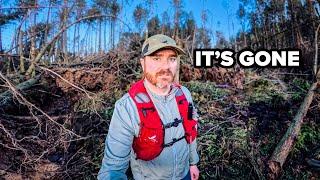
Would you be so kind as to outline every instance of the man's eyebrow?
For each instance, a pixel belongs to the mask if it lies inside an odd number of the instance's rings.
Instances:
[[[163,53],[156,53],[151,56],[163,56]]]
[[[151,56],[160,56],[160,57],[165,55],[162,53],[156,53]],[[167,55],[170,57],[176,57],[178,56],[174,53]]]
[[[170,54],[169,57],[177,57],[177,55],[175,54]]]

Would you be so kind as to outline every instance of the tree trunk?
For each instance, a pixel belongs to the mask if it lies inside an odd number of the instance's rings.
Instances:
[[[308,11],[309,11],[311,17],[312,23],[312,30],[314,31],[316,27],[315,21],[314,21],[316,14],[314,9],[313,4],[311,0],[307,0]]]
[[[23,36],[23,32],[20,30],[19,29],[18,42],[19,46],[19,50],[20,66],[20,73],[24,73],[25,71],[24,60],[23,45],[23,39],[22,41]]]
[[[46,26],[44,38],[44,42],[46,43],[48,38],[49,31],[49,27],[50,17],[51,11],[52,1],[50,0],[49,2],[49,6],[47,14]]]
[[[31,16],[32,20],[31,23],[31,29],[29,34],[31,43],[30,50],[30,58],[32,62],[36,57],[36,42],[35,38],[36,32],[35,33],[36,23],[36,10],[35,8],[32,12],[33,16]],[[34,76],[34,71],[29,73],[33,74],[31,75]],[[37,6],[37,1],[35,1],[35,6]]]
[[[313,99],[314,94],[318,84],[317,82],[313,83],[306,96],[298,111],[288,129],[273,152],[272,156],[269,161],[268,164],[270,171],[269,177],[272,179],[276,179],[279,175],[281,169],[287,157],[293,146],[295,141],[297,138],[299,134],[302,123],[305,116]]]
[[[0,94],[0,107],[3,108],[7,107],[8,106],[12,103],[12,92],[9,90],[6,91]],[[35,77],[19,84],[16,87],[17,90],[24,90],[28,89],[34,85],[36,83],[37,83],[40,78],[39,74],[38,76]],[[3,76],[1,73],[0,71],[0,74]]]
[[[293,5],[294,6],[292,2],[292,0],[288,0],[289,12],[291,20],[291,30],[292,42],[293,46],[296,46],[295,31],[295,16],[294,9]]]
[[[64,63],[67,64],[68,64],[68,55],[67,48],[68,50],[67,45],[67,32],[66,30],[63,34],[63,53]],[[66,0],[64,0],[63,18],[63,28],[65,28],[67,24],[68,13],[68,9],[67,5],[68,1]]]
[[[0,52],[3,52],[2,39],[2,29],[0,25]]]
[[[198,26],[194,25],[194,28],[192,41],[192,45],[191,52],[193,56],[193,50],[194,52],[196,38],[197,27]]]
[[[80,33],[80,24],[78,24],[77,27],[77,34],[78,38],[77,41],[78,39],[77,44],[77,53],[80,54],[81,54],[80,51],[80,36],[81,38]]]
[[[318,77],[319,76],[318,71],[317,61],[318,59],[318,31],[320,27],[320,25],[319,25],[315,33],[315,47],[314,68],[313,66],[314,72],[314,78],[317,81],[313,83],[304,99],[304,100],[289,127],[279,143],[275,149],[268,163],[269,169],[270,170],[269,177],[271,179],[276,179],[279,175],[279,173],[288,155],[292,148],[294,143],[300,132],[301,126],[303,122],[303,119],[307,113],[308,110],[311,103],[312,102],[315,91],[319,85],[317,76]]]
[[[107,20],[108,19],[104,18],[104,34],[103,32],[104,38],[103,37],[104,41],[104,46],[103,47],[104,51],[107,49],[105,49],[107,45],[106,37],[107,39]]]
[[[73,30],[74,31],[73,34],[73,56],[75,59],[76,53],[76,39],[80,37],[77,37],[77,32],[76,32],[78,24],[76,24]]]
[[[3,52],[2,39],[2,28],[0,25],[0,52],[2,53]],[[0,8],[2,8],[2,3],[1,1]],[[0,15],[2,15],[2,9],[0,12]]]
[[[102,21],[103,20],[99,19],[99,32],[98,33],[99,37],[98,44],[98,51],[100,55],[101,51],[101,38],[102,40],[101,36],[102,32],[101,34],[102,28]]]

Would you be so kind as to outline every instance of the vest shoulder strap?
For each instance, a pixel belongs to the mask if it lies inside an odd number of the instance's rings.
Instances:
[[[143,80],[139,80],[139,81],[133,84],[130,88],[128,93],[133,100],[138,110],[140,122],[141,124],[151,128],[158,128],[163,126],[162,122],[158,113],[143,83]],[[149,100],[146,102],[139,100],[139,94],[142,94]]]

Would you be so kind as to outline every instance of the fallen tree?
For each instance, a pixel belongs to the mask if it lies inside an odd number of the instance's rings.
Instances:
[[[320,29],[320,25],[318,25],[318,27],[315,33],[315,52],[313,72],[315,81],[311,86],[303,101],[298,110],[289,127],[284,135],[274,150],[270,159],[268,162],[269,173],[268,175],[270,179],[275,179],[278,177],[283,165],[285,162],[287,157],[291,151],[294,145],[296,139],[298,138],[303,120],[307,113],[314,96],[315,92],[316,91],[319,84],[318,80],[319,72],[317,65],[318,59],[318,46],[317,42],[318,36],[318,30]]]
[[[284,135],[275,149],[268,163],[269,168],[271,173],[270,172],[269,176],[271,179],[275,179],[279,174],[284,163],[285,162],[288,155],[293,147],[295,141],[299,134],[303,120],[308,111],[310,105],[313,99],[316,88],[317,90],[318,83],[316,82],[312,84],[312,85],[304,99],[304,100],[299,109],[292,122]]]
[[[39,81],[40,77],[40,75],[36,76],[35,77],[21,83],[15,86],[16,90],[20,90],[19,91],[28,89],[33,86],[33,85]],[[0,107],[3,108],[6,106],[10,105],[12,101],[13,96],[12,95],[12,91],[8,90],[0,94]],[[4,79],[4,75],[0,72],[0,76],[3,80]]]

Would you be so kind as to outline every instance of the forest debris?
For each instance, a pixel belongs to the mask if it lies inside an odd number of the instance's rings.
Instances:
[[[316,168],[320,168],[320,160],[318,160],[311,158],[312,159],[307,159],[307,163],[311,166]]]
[[[305,116],[313,99],[314,94],[318,84],[317,82],[313,83],[307,94],[304,99],[304,100],[296,114],[292,122],[284,135],[275,149],[268,163],[269,168],[270,172],[269,177],[272,179],[278,178],[277,177],[287,157],[293,146],[294,142],[298,136],[299,134],[302,123]]]
[[[36,118],[33,116],[17,116],[5,114],[1,114],[0,117],[2,116],[7,118],[18,119],[16,120],[26,121],[33,120]],[[55,120],[63,118],[67,118],[71,116],[71,114],[66,114],[68,115],[61,115],[55,116],[51,116],[52,119]],[[45,118],[45,116],[43,115],[39,115],[35,117],[39,118]]]
[[[38,163],[36,168],[37,170],[31,178],[32,179],[45,179],[52,178],[57,172],[60,168],[60,166],[52,162],[48,161],[44,161],[39,163]]]
[[[92,68],[88,69],[84,68],[57,68],[53,71],[60,74],[59,77],[61,78],[56,78],[56,85],[61,88],[64,92],[68,92],[71,91],[77,86],[83,87],[81,91],[83,91],[83,88],[87,90],[84,91],[91,90],[97,90],[101,89],[103,91],[107,92],[110,88],[110,86],[114,83],[115,79],[114,75],[109,73],[106,68]]]
[[[235,68],[236,69],[228,69],[216,67],[204,70],[195,68],[192,68],[191,65],[182,64],[181,67],[181,79],[182,81],[201,80],[207,80],[213,82],[214,82],[219,85],[227,83],[232,86],[239,89],[243,89],[243,85],[245,76],[244,70]]]
[[[6,172],[7,173],[3,173],[2,177],[3,175],[4,179],[9,180],[23,180],[23,179],[22,175],[16,173]]]
[[[246,149],[244,149],[246,155],[250,162],[253,167],[256,174],[259,178],[261,180],[265,180],[265,178],[263,174],[261,169],[259,167],[258,163],[257,163],[253,154],[252,151],[250,152]]]
[[[28,89],[33,86],[33,85],[39,81],[40,77],[40,75],[37,76],[21,83],[16,86],[16,90],[24,90]],[[0,107],[3,108],[8,105],[9,105],[12,99],[12,91],[8,90],[0,94]],[[0,71],[0,76],[4,77],[1,73]]]
[[[216,67],[208,69],[204,74],[205,74],[205,79],[213,81],[217,83],[217,84],[228,83],[233,86],[239,89],[243,89],[243,84],[245,75],[243,69],[228,69]]]
[[[43,161],[37,164],[36,165],[36,169],[38,170],[32,173],[27,173],[27,174],[22,176],[21,174],[10,172],[3,171],[2,173],[0,170],[0,175],[5,178],[3,179],[10,180],[15,180],[30,179],[36,179],[34,180],[47,179],[52,178],[57,172],[60,168],[60,166],[54,163],[47,161]]]
[[[2,79],[3,79],[9,88],[14,97],[19,101],[19,103],[24,105],[28,107],[28,109],[29,107],[31,114],[33,110],[37,110],[38,111],[42,114],[49,120],[54,124],[61,128],[62,129],[66,132],[67,132],[71,135],[73,135],[78,138],[82,136],[80,136],[75,133],[74,132],[70,130],[65,128],[65,127],[54,120],[46,113],[41,109],[30,102],[20,93],[17,91],[16,87],[13,86],[11,82],[0,73],[1,80]],[[35,117],[34,115],[35,119],[39,120]]]

